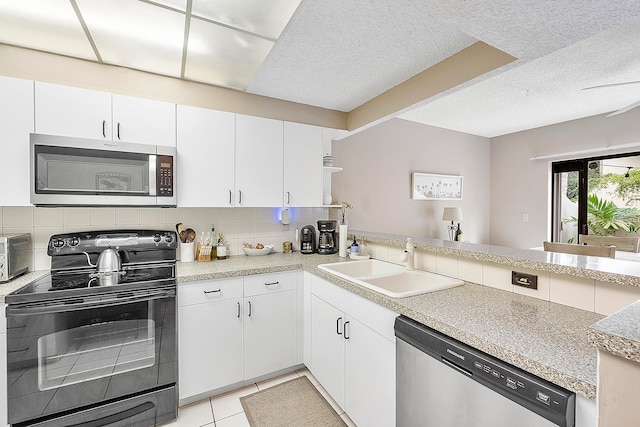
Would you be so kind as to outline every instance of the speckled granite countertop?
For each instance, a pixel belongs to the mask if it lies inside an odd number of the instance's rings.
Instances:
[[[589,342],[601,349],[623,358],[637,362],[640,362],[640,301],[639,301],[595,323],[588,331],[588,336]]]

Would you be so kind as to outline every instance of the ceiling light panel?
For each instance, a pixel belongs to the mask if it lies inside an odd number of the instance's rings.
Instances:
[[[172,8],[185,12],[187,4],[187,0],[152,0],[151,3],[154,3]]]
[[[185,16],[181,13],[139,1],[123,0],[76,0],[79,8],[99,52],[104,62],[137,69],[176,77],[180,77],[184,34]]]
[[[204,21],[193,17],[190,26],[185,73],[185,78],[197,81],[243,90],[247,87],[256,72],[269,53],[274,43],[264,39]]]
[[[94,52],[71,5],[69,0],[2,0],[0,4],[0,42],[86,59],[97,60]]]
[[[193,0],[192,14],[250,32],[274,40],[278,38],[295,12],[301,0],[271,0],[267,1],[261,0]]]

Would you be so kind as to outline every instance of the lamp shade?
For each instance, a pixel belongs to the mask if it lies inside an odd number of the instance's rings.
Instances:
[[[445,207],[443,211],[443,213],[442,220],[453,221],[463,221],[462,211],[460,207]]]

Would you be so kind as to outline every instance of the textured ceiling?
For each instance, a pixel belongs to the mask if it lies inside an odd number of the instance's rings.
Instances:
[[[390,115],[435,126],[490,137],[574,119],[613,111],[640,100],[640,84],[584,90],[588,86],[640,80],[640,0],[337,0],[243,0],[61,0],[1,0],[0,5],[0,42],[149,71],[226,87],[280,99],[349,112],[480,40],[517,58],[509,64]]]

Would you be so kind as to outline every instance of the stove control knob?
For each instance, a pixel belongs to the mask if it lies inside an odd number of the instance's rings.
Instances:
[[[80,242],[78,238],[76,237],[74,237],[69,240],[69,246],[72,247],[77,247]]]
[[[160,234],[155,234],[153,237],[153,241],[157,243],[158,243],[162,240]]]
[[[167,234],[165,237],[165,241],[166,243],[170,243],[174,240],[172,235],[171,234]]]
[[[64,240],[60,239],[58,239],[52,242],[53,247],[57,248],[61,248],[64,247],[65,243]]]

